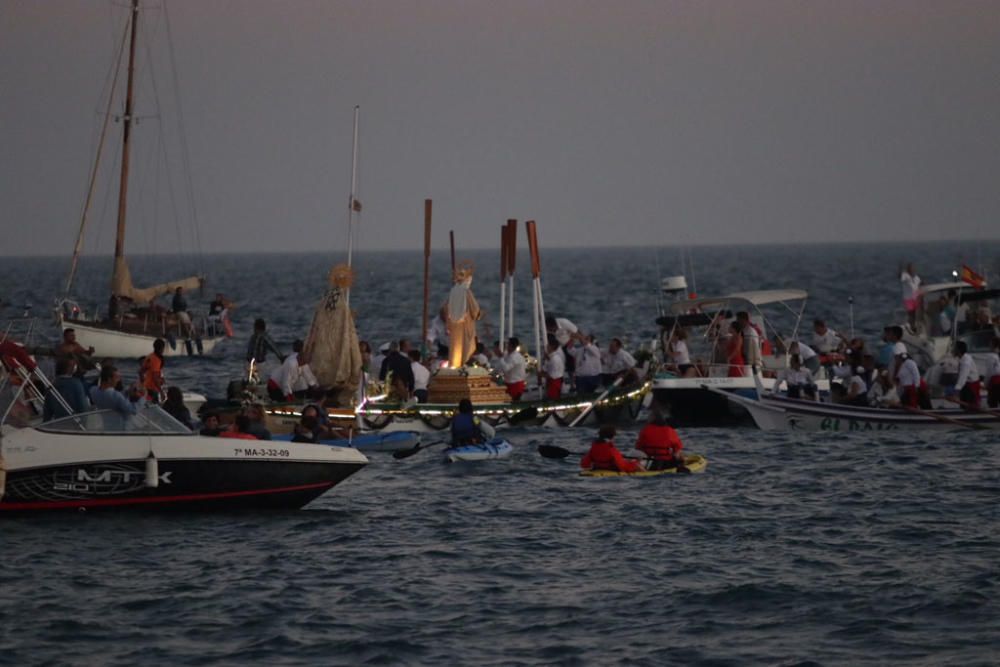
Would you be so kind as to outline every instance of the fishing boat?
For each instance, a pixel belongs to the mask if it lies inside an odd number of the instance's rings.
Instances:
[[[580,471],[579,476],[584,477],[601,478],[610,477],[649,477],[658,476],[666,474],[678,474],[678,469],[675,467],[658,470],[641,470],[633,472],[625,472],[609,470],[584,470]],[[699,454],[689,454],[685,456],[685,467],[689,473],[703,473],[707,466],[707,458]]]
[[[723,391],[749,397],[756,395],[756,384],[749,366],[740,367],[738,376],[731,376],[731,365],[714,356],[714,347],[719,344],[719,330],[722,322],[727,322],[739,310],[746,310],[763,333],[760,340],[765,341],[776,331],[771,319],[761,308],[770,305],[784,309],[795,319],[788,340],[795,340],[808,295],[804,290],[787,289],[739,292],[722,296],[674,301],[669,308],[670,314],[656,319],[662,329],[664,350],[671,332],[678,328],[700,328],[706,332],[702,339],[710,346],[708,350],[692,350],[691,354],[697,373],[697,377],[684,377],[663,369],[653,375],[652,390],[654,400],[669,410],[672,422],[681,427],[752,425],[752,419],[743,404],[726,400]],[[776,371],[787,365],[786,355],[771,353],[769,343],[763,346],[761,359],[764,372]],[[821,394],[829,391],[829,381],[820,378],[817,382]],[[761,381],[766,389],[772,389],[774,377],[762,377]],[[701,352],[710,357],[708,361],[699,356]]]
[[[763,394],[755,399],[736,394],[729,394],[726,398],[747,410],[758,427],[763,430],[776,431],[871,433],[880,431],[917,430],[993,429],[1000,428],[1000,411],[985,410],[896,408],[872,408],[788,398]]]
[[[513,447],[510,442],[503,438],[497,437],[483,443],[466,445],[448,448],[443,451],[445,462],[461,462],[506,459],[513,453]]]
[[[228,328],[222,320],[208,324],[207,319],[192,317],[187,311],[169,312],[155,303],[156,297],[204,287],[204,277],[196,276],[140,288],[134,285],[125,254],[125,238],[128,216],[130,163],[133,130],[137,120],[135,108],[137,35],[140,21],[139,0],[131,0],[129,17],[120,44],[117,67],[109,95],[107,109],[90,181],[90,185],[63,297],[56,304],[56,318],[61,328],[75,329],[77,342],[85,348],[93,347],[95,357],[135,358],[151,353],[155,339],[162,337],[167,343],[164,355],[200,354],[211,352],[218,342],[224,338]],[[95,188],[108,127],[113,117],[120,120],[122,128],[121,160],[119,172],[115,250],[108,312],[88,316],[78,302],[70,297],[86,230],[90,206]],[[116,115],[112,110],[119,92],[117,84],[123,67],[127,71],[123,110]]]
[[[4,481],[0,486],[0,514],[72,510],[175,510],[290,509],[302,507],[366,465],[369,460],[355,448],[284,442],[270,442],[197,436],[159,407],[149,405],[130,417],[107,409],[76,415],[21,429],[2,426],[0,449]]]

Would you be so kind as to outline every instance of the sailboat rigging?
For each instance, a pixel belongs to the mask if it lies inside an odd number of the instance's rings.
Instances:
[[[170,344],[165,354],[209,352],[223,336],[223,326],[208,331],[204,322],[193,321],[184,309],[174,308],[178,312],[168,313],[153,303],[158,296],[173,293],[182,295],[183,291],[201,288],[205,282],[201,276],[195,276],[142,288],[134,285],[125,255],[125,237],[128,212],[129,179],[134,115],[136,56],[139,18],[139,0],[131,0],[129,18],[118,54],[118,65],[111,87],[105,120],[102,129],[83,214],[66,285],[66,293],[57,306],[57,316],[62,327],[74,329],[81,345],[94,348],[94,355],[100,357],[134,357],[149,353],[156,338],[166,338]],[[76,273],[89,211],[120,72],[126,41],[128,54],[126,66],[126,87],[123,113],[118,119],[122,125],[121,160],[119,174],[115,250],[108,312],[104,318],[86,319],[77,303],[68,297]]]

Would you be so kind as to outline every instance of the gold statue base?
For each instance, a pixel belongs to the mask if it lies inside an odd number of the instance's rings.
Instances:
[[[474,404],[489,404],[510,403],[510,396],[504,387],[496,385],[486,369],[475,367],[467,367],[460,369],[441,368],[431,379],[428,386],[428,403],[456,405],[460,400],[467,398]]]

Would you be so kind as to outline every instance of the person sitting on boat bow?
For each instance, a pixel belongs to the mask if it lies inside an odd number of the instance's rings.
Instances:
[[[783,382],[787,385],[787,398],[798,399],[805,398],[816,401],[817,397],[817,386],[811,371],[807,368],[803,367],[799,355],[793,353],[789,359],[789,367],[780,369],[776,375],[772,389],[773,393],[777,394]]]
[[[686,470],[684,457],[682,453],[683,445],[675,429],[670,425],[666,414],[660,406],[654,404],[649,422],[643,427],[638,436],[635,447],[649,458],[646,468],[650,470],[659,470],[674,468]]]
[[[613,425],[604,425],[599,428],[598,437],[592,444],[589,451],[581,460],[580,465],[582,469],[607,470],[622,472],[637,472],[643,470],[639,461],[627,460],[617,448],[613,441],[617,431]]]
[[[483,443],[494,437],[495,431],[491,425],[483,421],[474,415],[472,402],[466,398],[462,398],[458,405],[458,411],[453,417],[451,427],[452,446],[459,446]]]

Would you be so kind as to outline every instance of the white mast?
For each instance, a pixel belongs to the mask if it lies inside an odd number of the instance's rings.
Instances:
[[[352,156],[352,170],[349,202],[347,263],[349,267],[352,266],[352,258],[354,238],[354,214],[361,212],[361,203],[357,198],[357,167],[358,145],[359,107],[357,104],[354,108],[353,139]],[[345,302],[349,305],[350,293],[350,286],[345,291]]]

